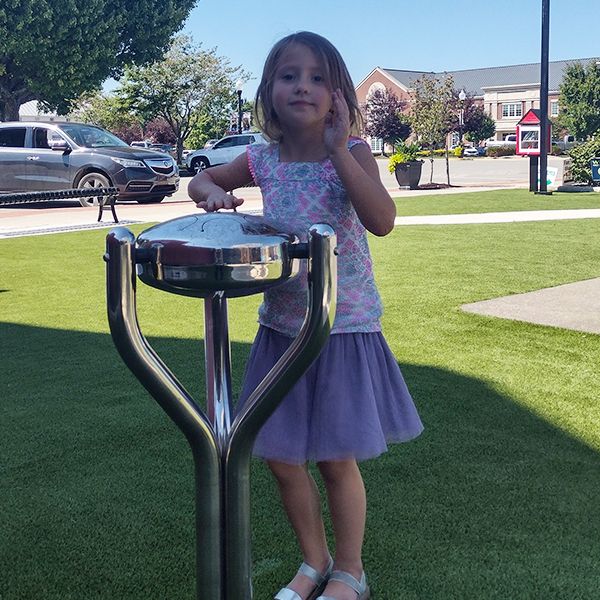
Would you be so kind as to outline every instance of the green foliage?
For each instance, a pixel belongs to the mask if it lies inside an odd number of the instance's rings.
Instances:
[[[568,153],[571,158],[571,171],[575,182],[592,183],[592,177],[590,165],[590,160],[595,157],[600,157],[600,131],[591,138],[593,139],[572,148]]]
[[[209,139],[220,139],[225,133],[229,124],[229,118],[224,115],[220,119],[214,118],[210,118],[206,115],[201,113],[197,121],[191,130],[185,144],[187,148],[194,149],[202,148]]]
[[[413,103],[411,107],[410,120],[414,132],[422,144],[427,146],[432,150],[437,147],[445,145],[446,135],[455,129],[456,114],[454,96],[454,89],[453,78],[449,76],[442,80],[425,75],[413,82]]]
[[[98,92],[93,94],[84,94],[77,101],[77,108],[70,113],[70,117],[74,120],[98,125],[114,132],[125,129],[133,129],[136,127],[141,130],[144,121],[132,112],[130,104],[118,95],[111,94],[107,95]]]
[[[389,159],[388,168],[390,173],[394,173],[397,165],[418,160],[420,148],[419,144],[409,144],[401,143],[396,146],[396,151]]]
[[[483,140],[490,138],[495,134],[496,128],[494,120],[484,111],[483,107],[476,105],[472,105],[469,110],[465,110],[464,124],[463,129],[465,133],[465,138],[477,145]]]
[[[589,139],[600,127],[600,66],[594,60],[587,65],[577,62],[571,64],[566,67],[563,81],[560,87],[559,103],[560,109],[558,123],[578,139]]]
[[[203,51],[199,45],[194,45],[189,37],[181,35],[175,38],[171,46],[163,59],[145,67],[131,67],[127,69],[121,88],[117,91],[118,95],[130,104],[134,113],[145,121],[159,116],[167,122],[177,143],[178,159],[181,160],[181,152],[186,141],[194,128],[207,124],[209,128],[219,125],[228,118],[237,100],[235,92],[235,81],[240,78],[247,79],[246,73],[238,67],[231,67],[227,59],[217,56],[215,50]]]
[[[516,154],[516,150],[515,146],[503,145],[505,146],[491,146],[486,149],[486,155],[490,157],[495,157],[515,155]]]
[[[143,64],[159,58],[168,46],[172,35],[180,28],[197,0],[172,0],[160,3],[155,0],[137,0],[132,4],[130,0],[3,0],[0,9],[0,119],[18,119],[18,107],[29,100],[39,100],[47,107],[66,115],[73,103],[82,93],[96,89],[109,77],[120,77],[126,64]]]

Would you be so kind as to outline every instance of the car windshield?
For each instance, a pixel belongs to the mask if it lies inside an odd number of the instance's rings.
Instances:
[[[122,146],[127,146],[126,143],[111,133],[99,127],[87,125],[75,124],[65,124],[60,127],[78,146],[92,148]]]

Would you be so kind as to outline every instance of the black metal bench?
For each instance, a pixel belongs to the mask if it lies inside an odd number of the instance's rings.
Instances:
[[[93,188],[73,189],[49,191],[35,192],[23,192],[7,194],[0,194],[0,207],[9,205],[75,198],[88,197],[98,197],[98,202],[99,212],[97,221],[101,222],[103,212],[107,207],[110,208],[115,223],[119,222],[117,216],[115,206],[118,193],[117,188],[111,187],[109,188]]]

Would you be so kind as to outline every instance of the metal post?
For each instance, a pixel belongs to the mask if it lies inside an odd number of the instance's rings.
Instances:
[[[549,55],[549,0],[542,0],[542,22],[541,45],[541,72],[540,95],[540,170],[540,176],[539,190],[538,194],[550,194],[547,190],[547,178],[548,142],[549,123],[548,119]]]
[[[242,134],[242,90],[238,88],[237,92],[238,98],[238,134]]]
[[[228,333],[227,300],[223,292],[218,291],[204,299],[205,310],[204,314],[206,389],[206,405],[207,415],[213,426],[217,439],[218,446],[221,452],[226,446],[231,424],[231,375],[230,346]]]
[[[538,192],[538,174],[539,160],[537,155],[530,155],[529,158],[530,161],[529,166],[529,191],[534,192]]]

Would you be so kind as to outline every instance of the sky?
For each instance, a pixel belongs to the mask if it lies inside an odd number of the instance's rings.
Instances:
[[[230,60],[231,65],[242,67],[252,78],[243,89],[243,97],[251,100],[256,90],[264,61],[272,45],[282,37],[299,30],[311,30],[326,37],[340,50],[356,86],[376,67],[437,72],[539,62],[541,55],[541,14],[542,0],[390,0],[384,1],[348,0],[199,0],[182,29],[205,49],[216,48],[217,54]],[[600,56],[600,38],[594,28],[598,18],[599,0],[550,0],[550,60],[564,60]]]

